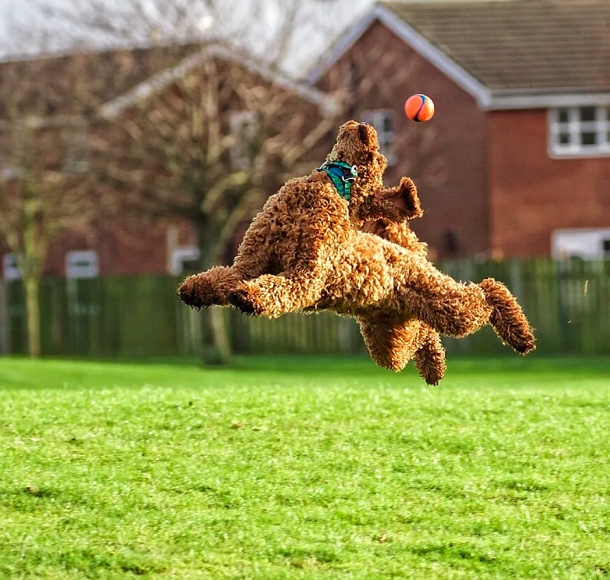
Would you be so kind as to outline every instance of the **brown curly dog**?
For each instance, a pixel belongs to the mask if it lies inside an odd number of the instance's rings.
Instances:
[[[195,308],[230,304],[247,314],[272,317],[299,310],[328,310],[358,318],[373,358],[383,366],[398,368],[430,340],[430,331],[461,338],[489,323],[503,341],[519,353],[526,354],[534,348],[534,335],[519,305],[505,286],[491,278],[478,284],[458,282],[436,269],[421,252],[415,252],[363,230],[365,222],[385,218],[397,223],[420,215],[421,211],[412,194],[412,182],[404,177],[398,187],[384,189],[382,177],[388,162],[380,152],[375,130],[368,124],[349,121],[341,127],[335,144],[324,165],[307,176],[290,180],[275,195],[271,196],[246,233],[232,267],[217,267],[187,278],[179,288],[180,299]],[[396,353],[403,344],[409,347],[397,357]]]

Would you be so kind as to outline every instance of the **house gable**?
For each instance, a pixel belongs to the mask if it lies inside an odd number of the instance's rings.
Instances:
[[[327,70],[335,64],[366,32],[375,22],[379,22],[388,28],[392,33],[405,42],[414,50],[436,67],[446,76],[452,80],[475,99],[481,108],[487,108],[490,100],[489,91],[476,79],[447,56],[413,28],[382,5],[377,5],[360,20],[355,23],[339,41],[326,57],[307,77],[307,81],[312,84],[317,83]]]
[[[126,109],[140,101],[146,99],[168,87],[174,82],[200,67],[208,59],[217,58],[239,66],[259,76],[271,85],[296,95],[304,100],[320,107],[323,114],[334,114],[338,108],[338,103],[334,98],[307,84],[299,83],[274,71],[263,64],[255,61],[233,51],[224,46],[217,44],[211,44],[188,56],[175,66],[160,72],[143,81],[123,94],[104,104],[99,110],[101,116],[108,119],[114,118]]]
[[[375,22],[380,22],[473,97],[482,110],[522,109],[610,104],[610,3],[603,0],[587,0],[580,3],[566,0],[526,0],[496,1],[483,0],[479,1],[425,2],[382,2],[349,29],[323,61],[308,77],[309,82],[316,82],[363,34]]]
[[[390,127],[393,133],[393,145],[381,151],[393,161],[383,178],[387,184],[396,183],[402,175],[409,175],[417,185],[424,210],[424,218],[412,221],[411,226],[428,245],[432,256],[445,257],[484,254],[488,248],[486,184],[486,114],[471,95],[400,38],[382,22],[376,18],[337,61],[322,74],[318,85],[327,90],[344,92],[346,99],[345,118],[356,118],[373,124],[383,137],[389,128],[378,119],[391,118]],[[403,106],[406,97],[417,92],[433,95],[438,111],[432,123],[414,123],[405,116]]]

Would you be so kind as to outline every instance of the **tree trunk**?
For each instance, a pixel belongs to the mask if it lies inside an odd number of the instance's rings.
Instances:
[[[230,363],[232,352],[226,313],[222,307],[215,306],[201,311],[202,337],[202,345],[201,360],[204,365],[220,365]],[[205,223],[199,223],[197,228],[200,256],[199,265],[202,272],[216,265],[217,243],[218,236],[214,232],[214,228]]]
[[[24,281],[26,304],[27,333],[28,341],[28,352],[31,357],[40,357],[41,353],[40,313],[39,300],[39,293],[40,281],[38,276],[34,275],[25,277]]]
[[[211,307],[207,313],[209,319],[209,323],[212,335],[213,351],[215,360],[213,360],[213,364],[226,364],[230,362],[232,356],[232,352],[227,321],[227,313],[225,309],[220,307]]]

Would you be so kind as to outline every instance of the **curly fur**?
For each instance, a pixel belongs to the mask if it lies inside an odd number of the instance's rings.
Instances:
[[[385,234],[368,230],[379,219],[398,224],[422,214],[411,180],[403,178],[397,187],[384,189],[382,177],[388,162],[380,152],[375,130],[368,124],[349,121],[341,127],[328,161],[340,160],[357,167],[358,175],[353,184],[349,203],[340,196],[325,173],[314,171],[310,175],[290,180],[270,198],[247,230],[232,267],[217,267],[186,279],[179,288],[180,298],[188,305],[199,308],[215,305],[231,305],[249,315],[275,317],[289,312],[327,310],[357,318],[372,356],[380,365],[397,370],[414,357],[420,373],[428,382],[437,383],[444,373],[444,355],[438,333],[461,338],[490,323],[503,341],[524,355],[534,348],[534,335],[516,300],[501,283],[489,278],[480,284],[458,282],[436,269],[427,259],[421,245],[402,229],[405,236],[403,246],[390,240],[393,229],[385,226]]]
[[[430,385],[437,385],[444,376],[446,371],[445,350],[442,344],[439,333],[424,323],[415,319],[407,321],[395,320],[387,317],[372,324],[365,320],[357,318],[364,339],[372,359],[380,366],[395,371],[401,371],[411,359],[415,360],[416,367],[421,377]],[[399,245],[425,258],[428,252],[427,244],[419,240],[406,221],[394,222],[387,218],[366,221],[363,225],[362,231],[372,233]],[[413,200],[410,206],[420,208],[415,186],[411,181],[406,194]],[[412,217],[420,217],[424,213],[419,208]]]

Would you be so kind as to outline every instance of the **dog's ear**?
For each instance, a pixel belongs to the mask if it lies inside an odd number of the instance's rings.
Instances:
[[[364,221],[373,220],[386,219],[395,222],[401,222],[423,216],[423,214],[416,188],[411,178],[403,177],[399,185],[395,187],[381,190],[378,194],[372,195],[367,197],[358,209],[358,217]]]
[[[423,213],[415,184],[409,177],[402,177],[399,185],[393,188],[381,190],[380,201],[385,208],[384,215],[394,221],[408,220],[421,217]]]

